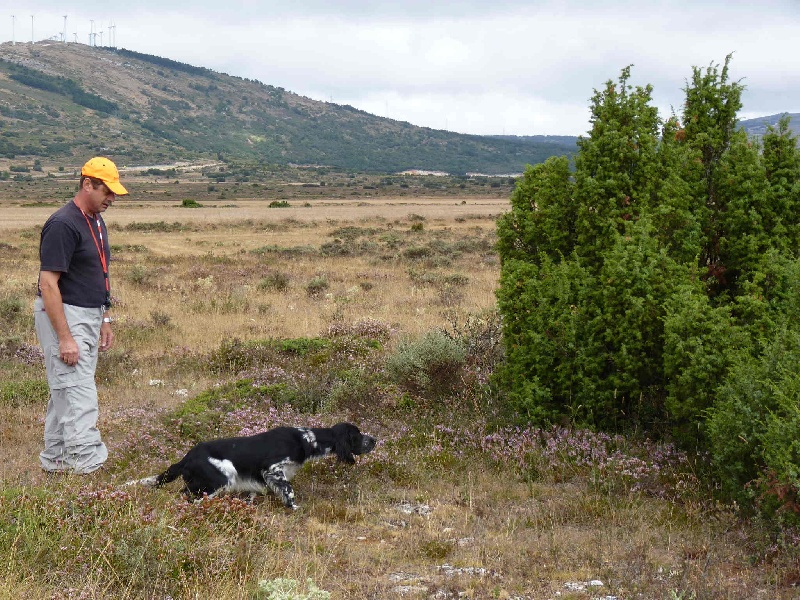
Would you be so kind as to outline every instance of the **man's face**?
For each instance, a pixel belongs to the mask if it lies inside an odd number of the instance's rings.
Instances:
[[[87,203],[90,210],[95,214],[103,212],[110,207],[116,198],[116,195],[102,182],[96,184],[87,178],[83,184],[87,192]]]

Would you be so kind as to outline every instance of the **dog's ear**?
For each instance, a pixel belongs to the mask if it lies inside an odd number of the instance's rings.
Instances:
[[[350,464],[355,464],[355,459],[353,453],[353,449],[352,437],[350,429],[355,427],[345,423],[341,423],[334,426],[332,429],[334,436],[334,451],[338,459],[343,462]]]
[[[355,460],[354,456],[350,450],[348,445],[343,445],[337,442],[335,450],[336,455],[339,460],[346,463],[350,464],[354,464]]]

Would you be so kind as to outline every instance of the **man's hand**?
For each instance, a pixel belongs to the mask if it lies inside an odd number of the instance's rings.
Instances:
[[[59,356],[62,362],[70,366],[73,366],[77,364],[80,357],[79,346],[74,340],[71,335],[59,338]]]
[[[102,353],[108,350],[112,347],[114,340],[114,334],[110,323],[103,322],[101,326],[100,333],[100,344],[99,349]]]

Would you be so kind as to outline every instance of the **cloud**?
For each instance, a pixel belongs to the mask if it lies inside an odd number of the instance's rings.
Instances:
[[[796,31],[800,30],[800,4],[793,0],[767,0],[757,4],[740,0],[693,2],[686,0],[635,1],[521,0],[438,2],[407,0],[386,3],[362,0],[279,2],[217,2],[176,0],[170,3],[142,0],[109,11],[108,4],[87,0],[76,11],[51,0],[17,8],[16,40],[30,40],[30,14],[35,14],[36,39],[57,36],[63,31],[63,14],[68,14],[68,39],[88,40],[90,18],[106,37],[113,19],[118,46],[261,81],[317,99],[352,105],[369,112],[425,126],[470,133],[579,134],[587,132],[589,99],[608,79],[616,79],[624,67],[633,64],[631,84],[652,84],[654,102],[665,117],[672,107],[679,114],[691,68],[719,64],[733,51],[731,77],[746,84],[742,117],[800,111],[800,55],[796,51]],[[0,39],[11,39],[11,21],[0,19]]]

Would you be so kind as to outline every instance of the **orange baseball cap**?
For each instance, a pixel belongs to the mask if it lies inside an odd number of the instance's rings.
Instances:
[[[129,193],[119,180],[119,173],[117,167],[110,159],[103,157],[95,157],[86,162],[81,171],[81,175],[90,177],[102,180],[111,191],[116,195],[125,195]]]

